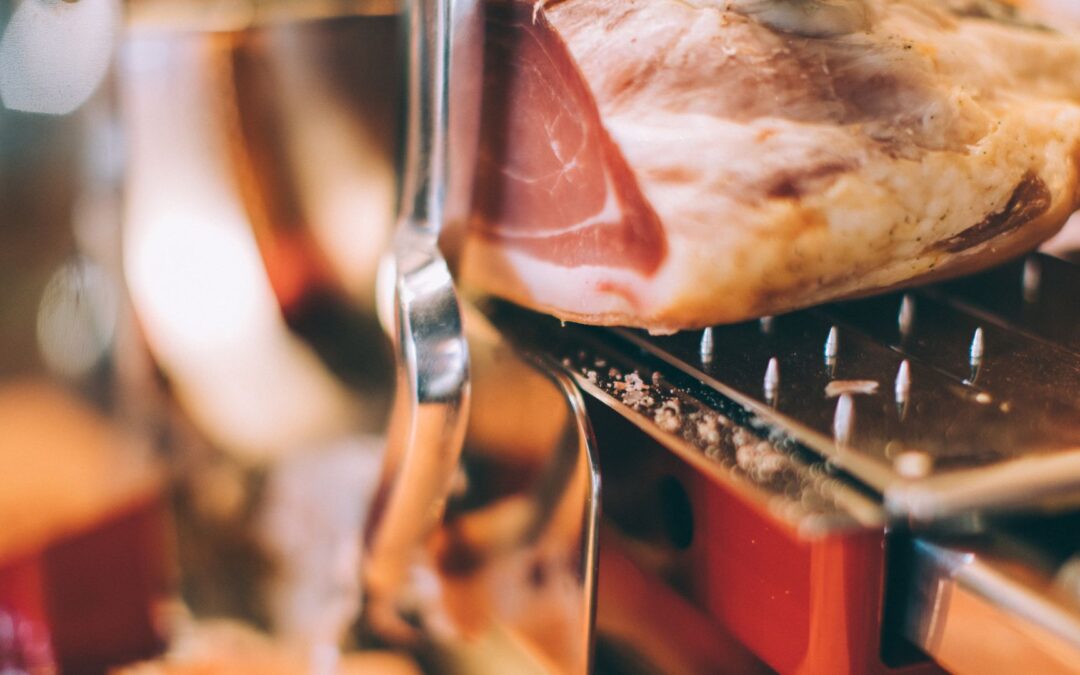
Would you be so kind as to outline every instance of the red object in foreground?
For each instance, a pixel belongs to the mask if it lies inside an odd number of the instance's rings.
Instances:
[[[771,670],[785,673],[840,675],[845,673],[874,675],[940,673],[939,667],[902,640],[900,626],[892,626],[885,612],[888,564],[886,528],[855,525],[806,533],[719,478],[687,462],[599,403],[589,407],[600,449],[605,517],[609,520],[600,554],[598,632],[633,644],[638,651],[655,660],[666,659],[677,672],[739,673],[756,672],[748,658],[757,658]],[[635,615],[627,594],[649,597],[647,607]],[[630,565],[637,565],[638,573],[627,573]]]
[[[685,477],[698,528],[692,548],[692,592],[710,614],[777,671],[807,673],[876,673],[897,672],[882,663],[882,621],[885,586],[885,534],[883,530],[849,530],[809,539],[744,502],[699,474],[692,474]]]
[[[37,672],[55,667],[55,662],[46,615],[41,556],[29,556],[20,559],[3,563],[0,567],[0,672]]]
[[[58,668],[65,674],[102,674],[113,666],[153,657],[165,646],[153,616],[154,606],[166,589],[164,508],[159,498],[137,504],[84,532],[71,535],[51,544],[43,552],[0,563],[0,671],[51,672]]]

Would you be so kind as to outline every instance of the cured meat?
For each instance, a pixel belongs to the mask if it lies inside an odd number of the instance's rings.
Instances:
[[[473,201],[460,268],[467,284],[564,318],[591,323],[639,325],[659,332],[736,321],[985,267],[1037,245],[1056,231],[1080,203],[1080,40],[1053,31],[1000,2],[983,0],[562,0],[542,6],[507,0],[489,0],[485,7],[486,39],[481,136]]]
[[[1080,27],[1080,5],[1073,0],[1011,0],[1010,4],[1014,5],[1049,25],[1060,27],[1064,25],[1074,28]]]

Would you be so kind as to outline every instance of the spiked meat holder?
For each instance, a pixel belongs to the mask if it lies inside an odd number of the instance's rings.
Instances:
[[[486,308],[491,319],[521,348],[570,373],[585,396],[599,459],[602,501],[595,638],[601,671],[645,663],[659,672],[747,672],[756,666],[786,673],[939,672],[1076,672],[1080,660],[1080,559],[1075,534],[1080,518],[1080,396],[1080,321],[1072,299],[1080,286],[1080,267],[1040,254],[968,279],[751,322],[657,337],[638,331],[569,325],[496,302]]]

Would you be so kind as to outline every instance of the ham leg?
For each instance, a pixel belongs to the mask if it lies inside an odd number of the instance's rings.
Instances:
[[[1058,230],[1080,203],[1080,39],[1044,28],[995,0],[802,0],[560,0],[543,6],[509,0],[487,0],[480,146],[472,206],[466,225],[460,272],[467,285],[576,322],[641,326],[659,332],[737,321],[983,268],[1032,248]]]

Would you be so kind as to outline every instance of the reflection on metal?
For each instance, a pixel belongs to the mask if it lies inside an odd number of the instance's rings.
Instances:
[[[969,364],[973,369],[977,369],[981,365],[985,352],[985,339],[982,327],[976,329],[969,350]]]
[[[369,551],[364,571],[369,617],[378,630],[404,636],[409,632],[396,616],[395,604],[411,560],[439,520],[451,487],[463,441],[468,413],[469,389],[469,358],[457,301],[445,262],[433,249],[431,257],[416,253],[396,257],[398,303],[396,319],[397,390],[381,483],[368,527]],[[431,285],[422,282],[434,269],[444,282]]]
[[[780,382],[779,364],[777,358],[771,357],[767,366],[763,384],[763,392],[766,401],[775,406],[778,397]]]
[[[826,367],[831,374],[835,369],[839,352],[839,332],[837,326],[832,326],[829,331],[824,348],[824,358]]]
[[[601,446],[605,519],[601,544],[597,610],[598,668],[628,663],[643,668],[629,672],[761,672],[767,670],[745,651],[748,647],[780,672],[797,672],[802,664],[814,664],[817,672],[873,672],[868,665],[878,660],[878,599],[882,514],[877,504],[828,473],[824,465],[777,436],[764,436],[759,420],[699,382],[679,376],[607,330],[574,325],[560,329],[556,320],[497,304],[492,313],[499,326],[529,346],[560,361],[590,400],[590,414]],[[761,393],[763,360],[754,362],[754,391]],[[683,334],[697,356],[698,333]],[[757,340],[762,339],[756,322],[751,327]],[[717,360],[728,358],[727,348],[717,353]]]
[[[453,481],[464,438],[470,402],[469,359],[460,306],[449,270],[437,244],[445,213],[449,140],[449,107],[457,102],[449,97],[452,17],[449,0],[418,0],[408,5],[406,163],[403,179],[402,208],[392,249],[395,260],[395,313],[394,332],[397,390],[387,452],[378,493],[368,525],[369,552],[364,571],[369,623],[380,633],[405,638],[413,631],[399,615],[402,592],[410,562],[441,518]]]
[[[759,322],[762,334],[771,335],[775,325],[775,318],[772,316],[765,316],[760,319]]]
[[[907,338],[911,333],[913,327],[915,316],[915,302],[913,296],[909,293],[905,293],[902,298],[897,320],[898,328],[901,338]]]
[[[473,400],[462,464],[470,477],[466,492],[451,501],[445,520],[435,533],[429,549],[438,581],[438,593],[413,592],[420,597],[418,611],[425,628],[435,640],[440,658],[470,672],[492,673],[523,672],[587,673],[592,649],[600,480],[589,426],[581,397],[571,380],[544,363],[525,358],[478,315],[469,315]]]
[[[933,466],[933,459],[928,454],[914,450],[907,450],[899,453],[894,459],[894,467],[898,475],[904,478],[913,479],[923,478],[931,473]]]
[[[43,360],[53,373],[76,380],[89,373],[111,348],[117,320],[120,298],[115,280],[102,267],[87,259],[75,258],[57,270],[45,288],[37,313],[37,341]]]
[[[703,330],[701,339],[700,350],[700,356],[702,363],[707,364],[712,363],[713,355],[715,349],[714,334],[714,328],[708,327]]]
[[[1031,509],[1044,502],[1075,505],[1080,499],[1080,450],[1072,450],[1039,457],[1022,458],[969,471],[944,473],[929,480],[911,482],[894,486],[885,494],[885,506],[891,513],[908,515],[917,520],[928,521],[960,514],[969,509],[999,510],[1017,507]]]
[[[843,394],[838,398],[833,421],[833,430],[834,438],[838,448],[847,448],[851,443],[855,420],[855,413],[854,400],[852,394]]]
[[[761,418],[741,412],[739,403],[716,400],[708,382],[674,385],[639,349],[627,349],[627,344],[609,330],[570,325],[567,329],[556,329],[557,321],[497,303],[491,313],[498,326],[529,348],[557,358],[573,375],[586,394],[610,407],[705,476],[763,508],[805,537],[812,538],[826,533],[865,527],[879,527],[884,521],[880,505],[858,490],[847,488],[827,474],[823,461],[807,464],[805,455],[788,454],[792,446],[786,439],[761,446]]]
[[[1042,281],[1041,266],[1038,256],[1029,256],[1024,263],[1022,275],[1022,294],[1023,298],[1026,303],[1034,303],[1038,300]]]
[[[905,359],[900,365],[896,376],[894,388],[895,400],[898,406],[902,408],[906,405],[909,399],[911,386],[910,360]]]
[[[907,637],[949,671],[957,673],[1019,672],[1038,673],[1076,673],[1080,668],[1080,615],[1074,601],[1047,588],[1048,582],[1033,576],[1030,560],[993,546],[952,546],[918,540],[914,542],[913,576],[910,582],[905,630]]]
[[[810,309],[776,317],[775,331],[764,340],[757,322],[716,326],[715,339],[725,347],[715,352],[709,368],[700,367],[697,335],[652,336],[640,331],[613,329],[606,334],[648,354],[743,407],[766,427],[839,464],[862,483],[883,495],[883,502],[896,517],[942,518],[970,509],[1001,509],[1078,498],[1080,445],[1080,323],[1075,305],[1044,293],[1035,305],[1024,305],[1020,291],[1020,263],[975,277],[910,292],[919,308],[908,339],[899,338],[897,328],[902,294],[892,294]],[[836,402],[820,394],[834,379],[889,382],[902,406],[859,402],[857,432],[852,443],[841,451],[835,439]],[[1044,286],[1080,292],[1080,266],[1040,257]],[[916,481],[900,475],[889,451],[911,446],[933,458],[930,473]],[[774,407],[763,394],[761,366],[778,353],[783,357],[783,397]],[[844,356],[833,369],[822,368],[822,344],[837,327]],[[978,383],[970,381],[971,347],[979,327],[983,335]],[[1010,356],[1006,359],[991,359],[986,350]],[[900,371],[907,360],[907,379]]]

